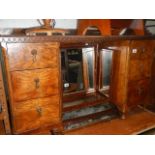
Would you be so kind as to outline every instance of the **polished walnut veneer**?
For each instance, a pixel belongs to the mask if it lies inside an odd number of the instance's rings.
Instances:
[[[154,59],[153,54],[154,56],[154,41],[149,40],[141,41],[135,40],[131,40],[133,41],[118,42],[112,45],[116,47],[115,51],[113,55],[113,63],[111,79],[111,85],[110,94],[111,102],[117,105],[119,109],[122,113],[125,113],[138,105],[141,105],[146,106],[151,103],[151,84],[152,70],[152,66]]]
[[[11,134],[10,121],[8,111],[7,99],[5,89],[4,82],[5,84],[3,76],[3,69],[1,63],[0,65],[0,120],[1,124],[0,124],[4,130],[3,132],[6,134]]]
[[[9,93],[11,113],[11,117],[13,128],[13,133],[18,134],[44,126],[60,124],[61,120],[61,110],[60,112],[61,105],[60,80],[59,71],[60,67],[59,56],[59,43],[53,42],[51,43],[8,43],[4,49],[3,55],[5,59],[5,61],[7,76],[9,89]]]

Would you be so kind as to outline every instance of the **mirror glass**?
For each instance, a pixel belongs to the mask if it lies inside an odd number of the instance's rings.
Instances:
[[[82,49],[62,49],[61,54],[61,66],[62,70],[63,86],[64,93],[69,93],[82,90],[84,89],[83,74],[83,69],[82,60],[83,62],[82,53]]]
[[[94,47],[90,47],[92,48],[84,48],[82,49],[83,51],[84,56],[86,65],[85,66],[85,71],[87,75],[86,78],[87,76],[87,84],[88,90],[91,89],[95,88],[94,87]]]
[[[100,56],[100,60],[101,58],[100,64],[101,62],[101,68],[100,66],[101,70],[101,74],[100,72],[101,76],[101,82],[100,87],[102,91],[104,91],[109,90],[110,84],[111,73],[112,61],[113,51],[111,50],[103,49],[102,51],[101,49]]]

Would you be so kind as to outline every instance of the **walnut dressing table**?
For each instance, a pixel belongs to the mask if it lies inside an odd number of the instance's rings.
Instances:
[[[26,134],[32,132],[36,133],[37,130],[45,130],[55,134],[63,131],[63,123],[62,119],[63,107],[63,86],[61,70],[61,48],[90,47],[95,47],[95,59],[93,60],[95,65],[94,72],[95,84],[93,94],[101,93],[100,84],[101,79],[100,74],[102,72],[100,64],[101,59],[100,54],[103,49],[108,50],[113,52],[112,61],[109,93],[108,97],[110,102],[118,107],[119,110],[123,115],[130,110],[138,105],[147,106],[147,104],[154,104],[155,100],[155,83],[154,76],[155,72],[154,70],[155,40],[155,36],[146,36],[142,37],[136,36],[123,36],[119,37],[113,36],[109,37],[95,36],[29,36],[18,36],[20,37],[8,36],[6,37],[0,36],[1,50],[1,62],[3,73],[2,75],[4,79],[3,85],[5,88],[6,98],[8,98],[9,115],[11,120],[11,128],[13,134]]]

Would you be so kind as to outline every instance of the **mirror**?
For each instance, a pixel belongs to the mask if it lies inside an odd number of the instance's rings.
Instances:
[[[94,49],[93,47],[91,48],[75,48],[61,49],[61,66],[62,74],[63,88],[63,92],[64,94],[73,93],[81,91],[85,91],[86,93],[90,91],[94,90]]]
[[[112,60],[113,56],[113,50],[106,49],[102,49],[100,52],[100,92],[104,93],[104,95],[109,96],[110,83],[111,75]]]
[[[82,90],[84,89],[83,75],[82,62],[82,50],[80,49],[63,49],[61,52],[61,65],[62,71],[63,83],[63,87],[64,93],[69,93]]]
[[[93,52],[95,52],[94,47],[89,47],[91,48],[84,48],[82,49],[85,62],[84,60],[84,68],[85,78],[86,76],[85,81],[85,83],[87,91],[87,92],[94,91],[94,59],[95,61],[94,57],[95,53]]]

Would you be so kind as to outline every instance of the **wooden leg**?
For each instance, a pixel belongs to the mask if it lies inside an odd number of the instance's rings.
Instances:
[[[9,135],[11,134],[10,124],[8,119],[6,118],[4,118],[4,123],[6,134]]]
[[[121,113],[121,119],[124,120],[125,120],[126,116],[125,117],[125,113]]]
[[[60,124],[58,125],[51,130],[51,134],[54,135],[63,135],[64,133],[64,129],[62,124]]]

